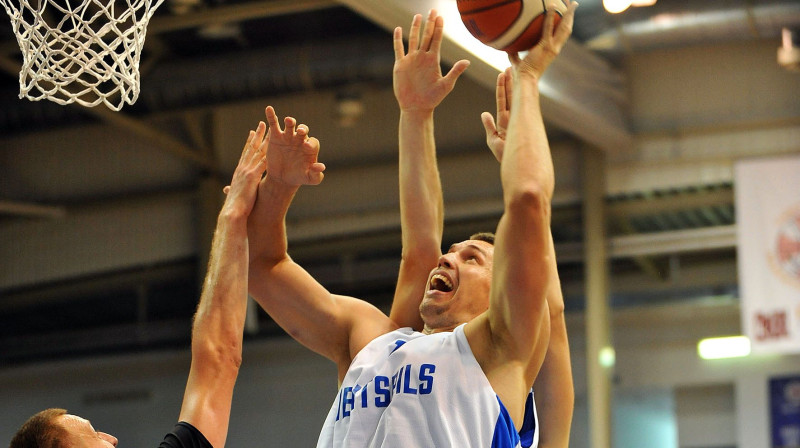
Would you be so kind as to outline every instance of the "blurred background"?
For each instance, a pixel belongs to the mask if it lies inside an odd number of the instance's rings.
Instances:
[[[452,0],[166,0],[149,23],[141,64],[141,95],[121,112],[18,98],[21,54],[9,20],[0,25],[0,417],[0,439],[7,440],[28,416],[45,407],[64,407],[91,420],[96,429],[117,435],[124,447],[158,442],[176,421],[189,364],[189,335],[217,214],[247,133],[263,118],[266,104],[307,124],[322,144],[320,159],[328,166],[322,186],[301,188],[287,219],[291,255],[331,291],[363,298],[388,311],[399,265],[400,237],[397,184],[397,108],[392,91],[392,28],[409,26],[413,14],[435,7],[446,16],[448,36],[443,45],[443,68],[464,57],[473,63],[436,113],[436,136],[446,204],[445,247],[476,231],[493,230],[502,211],[499,167],[486,147],[479,113],[493,110],[498,51],[486,57],[483,45],[457,37],[464,32]],[[798,381],[792,409],[800,409],[800,346],[772,354],[706,361],[698,356],[696,343],[703,338],[743,334],[740,274],[737,270],[736,164],[770,157],[794,162],[800,152],[800,3],[796,0],[664,0],[611,15],[599,0],[581,0],[571,42],[543,81],[542,104],[557,173],[552,226],[566,306],[577,393],[571,447],[614,447],[755,448],[775,446],[777,423],[787,427],[783,446],[800,446],[800,412],[776,423],[770,384]],[[228,446],[313,446],[336,389],[334,365],[296,344],[255,305],[248,319],[243,370],[237,388]],[[592,394],[608,386],[609,400]],[[594,356],[614,354],[598,367]]]

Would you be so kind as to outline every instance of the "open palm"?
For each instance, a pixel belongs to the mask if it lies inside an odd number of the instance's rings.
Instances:
[[[432,110],[452,91],[457,79],[469,64],[466,60],[458,61],[444,77],[442,74],[440,60],[440,51],[443,34],[443,18],[437,15],[435,9],[431,11],[420,36],[421,15],[415,15],[410,29],[408,52],[404,51],[401,28],[396,28],[394,32],[394,40],[395,62],[393,70],[393,82],[394,92],[401,110]]]

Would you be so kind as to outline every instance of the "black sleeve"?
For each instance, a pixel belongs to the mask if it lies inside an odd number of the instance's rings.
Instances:
[[[190,424],[185,422],[180,422],[176,424],[171,433],[167,434],[159,446],[159,448],[213,448],[202,433]]]

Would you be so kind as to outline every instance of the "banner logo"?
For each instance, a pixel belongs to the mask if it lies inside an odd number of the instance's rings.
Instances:
[[[768,257],[772,269],[780,279],[792,286],[800,289],[800,206],[797,206],[783,214],[780,220],[773,248]]]

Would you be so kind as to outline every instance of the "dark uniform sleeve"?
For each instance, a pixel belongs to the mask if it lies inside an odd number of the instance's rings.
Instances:
[[[167,434],[159,446],[159,448],[213,448],[202,433],[189,423],[184,422],[180,422],[176,424],[171,433]]]

